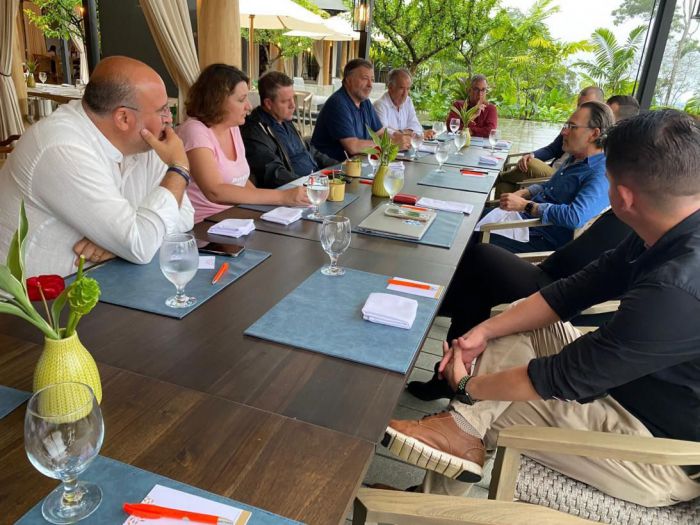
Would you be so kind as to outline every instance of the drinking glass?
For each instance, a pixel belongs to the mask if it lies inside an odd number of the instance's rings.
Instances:
[[[63,482],[47,496],[42,505],[42,515],[49,523],[60,524],[74,523],[90,515],[99,507],[102,497],[102,490],[95,484],[77,481],[78,476],[86,469],[97,455],[103,443],[104,425],[101,412],[91,388],[85,384],[66,382],[48,386],[36,392],[28,402],[24,427],[25,449],[31,464],[44,475]]]
[[[367,155],[369,164],[372,166],[373,178],[376,174],[376,169],[380,162],[379,155],[377,154],[370,153]]]
[[[464,131],[461,132],[456,134],[454,141],[458,153],[466,144],[466,136]]]
[[[438,121],[433,124],[433,131],[435,132],[436,138],[440,135],[446,131],[446,127],[445,123],[441,121]]]
[[[450,148],[449,144],[443,143],[437,148],[436,155],[436,159],[439,165],[437,172],[446,172],[443,168],[443,164],[445,163],[449,156],[449,148]]]
[[[41,73],[40,71],[38,77],[42,84],[46,84],[45,83],[47,79],[47,73],[42,71]]]
[[[404,183],[404,171],[401,169],[390,169],[386,174],[383,182],[384,188],[390,196],[390,200],[393,202],[395,195],[399,193],[403,187]]]
[[[326,201],[329,193],[329,180],[327,176],[320,174],[308,175],[306,186],[308,199],[312,204],[312,211],[307,218],[320,220],[324,217],[319,214],[319,206]]]
[[[500,130],[496,129],[494,129],[490,131],[489,136],[489,143],[491,146],[491,152],[495,154],[495,147],[497,143],[500,139]]]
[[[411,146],[413,150],[413,153],[412,158],[415,159],[417,158],[418,149],[419,149],[423,142],[423,135],[418,133],[414,133],[411,137]]]
[[[344,268],[338,266],[338,258],[346,251],[350,244],[351,238],[351,224],[349,218],[336,215],[324,217],[320,231],[320,238],[323,249],[330,256],[330,264],[323,267],[321,271],[324,275],[335,276],[343,275],[345,272]]]
[[[199,256],[197,245],[193,235],[189,234],[170,234],[165,236],[160,251],[160,267],[165,277],[176,286],[176,295],[168,298],[164,303],[171,308],[184,308],[196,304],[196,298],[186,296],[184,292],[186,284],[190,282],[198,270]]]
[[[460,119],[458,118],[451,118],[449,124],[452,136],[453,135],[457,134],[456,133],[459,129],[460,123]]]

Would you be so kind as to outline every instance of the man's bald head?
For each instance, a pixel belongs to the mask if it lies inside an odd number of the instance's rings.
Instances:
[[[83,102],[87,108],[94,113],[102,116],[109,113],[119,106],[138,106],[140,95],[143,91],[160,88],[164,89],[163,81],[157,72],[143,62],[125,56],[112,56],[101,60],[95,68],[86,87],[83,98]]]

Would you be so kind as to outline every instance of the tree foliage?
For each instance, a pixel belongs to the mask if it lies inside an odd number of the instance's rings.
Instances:
[[[38,15],[30,9],[25,9],[24,11],[29,20],[34,24],[49,38],[70,39],[71,35],[78,37],[84,41],[84,35],[81,12],[82,0],[33,0],[33,3],[41,10]]]

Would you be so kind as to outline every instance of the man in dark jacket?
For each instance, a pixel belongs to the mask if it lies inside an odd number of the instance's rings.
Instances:
[[[276,188],[317,170],[337,163],[338,161],[318,151],[312,146],[307,145],[292,122],[295,106],[293,82],[286,74],[272,70],[261,77],[258,84],[261,103],[246,119],[241,131],[245,146],[247,160],[256,186],[262,188]]]

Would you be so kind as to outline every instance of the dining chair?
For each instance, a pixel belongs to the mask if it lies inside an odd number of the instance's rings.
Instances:
[[[303,91],[294,91],[296,108],[294,114],[294,119],[297,124],[298,125],[303,136],[311,135],[313,128],[311,110],[313,95],[311,92]]]

